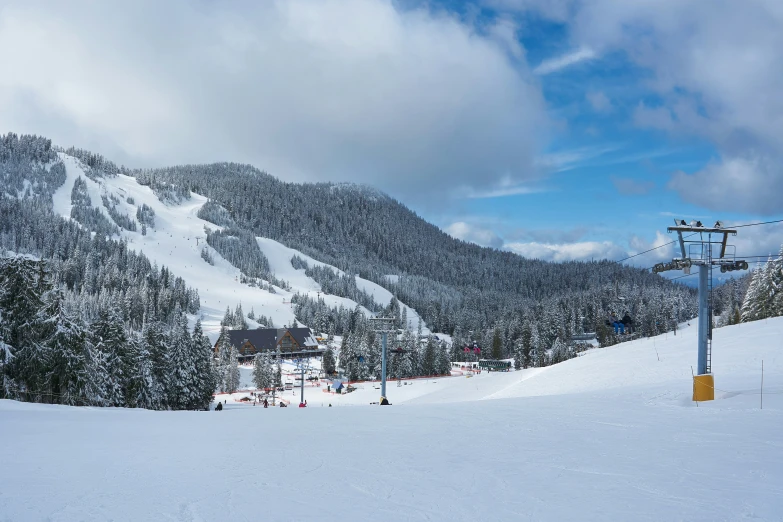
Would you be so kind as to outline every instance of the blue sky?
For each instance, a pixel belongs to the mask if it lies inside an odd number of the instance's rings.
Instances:
[[[694,175],[709,165],[721,164],[722,144],[698,132],[672,131],[644,123],[639,108],[669,110],[671,95],[657,86],[657,76],[668,73],[664,55],[660,64],[646,66],[633,58],[632,50],[616,47],[600,52],[574,39],[573,18],[549,18],[534,9],[509,9],[509,2],[497,5],[481,7],[479,17],[485,25],[499,19],[511,20],[515,28],[514,36],[524,50],[526,65],[538,79],[553,129],[536,162],[542,170],[541,180],[530,184],[531,192],[469,199],[456,206],[456,213],[424,213],[454,235],[483,244],[556,259],[603,257],[618,260],[661,243],[664,230],[674,218],[699,219],[711,224],[717,219],[734,224],[773,220],[783,217],[782,200],[760,212],[717,196],[713,201],[696,201],[685,191],[671,184],[675,172]],[[778,224],[753,229],[748,238],[731,239],[742,256],[776,254],[783,240],[783,229]],[[628,261],[647,267],[674,254],[669,246]],[[476,16],[476,3],[441,2],[438,7],[465,16]],[[746,44],[736,46],[752,62],[754,53],[765,50]],[[697,101],[702,93],[688,92],[686,84],[672,86],[673,93],[686,93]],[[772,173],[777,182],[767,189],[781,188],[782,170]],[[707,119],[712,116],[700,101],[696,110]],[[750,200],[770,197],[759,190],[748,195]],[[647,35],[655,46],[655,27]],[[571,8],[580,9],[580,2],[568,2]],[[780,78],[771,78],[771,86]],[[667,242],[674,237],[663,235]],[[661,10],[671,7],[662,3]],[[726,61],[733,53],[726,52]]]
[[[672,240],[664,231],[674,217],[740,223],[781,219],[783,210],[783,3],[772,0],[635,0],[346,0],[107,2],[67,4],[7,0],[0,11],[0,47],[15,50],[0,56],[0,132],[45,134],[59,144],[88,148],[130,167],[218,161],[246,162],[288,181],[346,181],[369,184],[387,192],[455,237],[544,259],[620,259]],[[744,228],[733,241],[740,255],[776,254],[783,242],[782,224]],[[673,256],[668,246],[629,261],[645,267]]]

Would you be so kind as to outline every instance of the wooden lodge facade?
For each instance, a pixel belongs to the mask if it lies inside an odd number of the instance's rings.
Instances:
[[[279,351],[283,358],[320,357],[325,350],[320,348],[317,341],[309,328],[261,328],[253,330],[227,330],[231,344],[238,350],[240,362],[253,358],[257,353],[269,352],[275,357]],[[217,357],[220,339],[214,345],[215,354]]]

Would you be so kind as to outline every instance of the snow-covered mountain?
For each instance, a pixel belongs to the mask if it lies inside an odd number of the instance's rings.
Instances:
[[[291,260],[295,255],[312,265],[327,268],[342,276],[344,272],[269,238],[256,237],[257,244],[269,263],[270,272],[276,279],[287,284],[285,288],[263,280],[265,288],[242,281],[241,271],[226,260],[214,249],[208,245],[206,229],[221,229],[222,227],[198,217],[198,212],[207,201],[205,197],[191,192],[188,198],[177,201],[162,201],[149,186],[140,185],[135,178],[120,173],[115,176],[88,176],[87,167],[78,159],[60,151],[59,156],[65,166],[66,180],[52,195],[53,211],[69,221],[73,210],[72,195],[77,180],[84,184],[92,206],[113,222],[113,217],[102,201],[108,199],[114,213],[127,216],[132,220],[143,207],[151,209],[154,214],[154,225],[144,227],[144,234],[139,224],[134,231],[119,227],[117,235],[126,241],[129,249],[142,253],[159,266],[165,266],[197,288],[201,304],[200,315],[205,333],[214,341],[219,333],[220,323],[228,306],[233,310],[240,303],[245,312],[253,311],[255,316],[267,316],[276,326],[289,325],[295,321],[291,300],[296,293],[321,300],[329,307],[342,307],[352,311],[357,306],[369,316],[372,312],[350,299],[323,292],[320,284],[305,274],[305,270],[294,268]],[[387,306],[394,296],[388,290],[371,281],[355,276],[357,286],[371,296],[381,306]],[[416,329],[420,318],[414,309],[403,305],[406,309],[410,328]],[[205,249],[209,252],[210,264],[201,255]],[[425,334],[430,331],[423,327]]]
[[[352,311],[395,314],[409,329],[447,333],[458,344],[476,341],[482,346],[494,346],[496,356],[508,356],[522,343],[526,350],[548,350],[579,332],[601,330],[606,314],[630,312],[645,337],[670,330],[697,311],[694,289],[675,284],[642,270],[607,261],[584,263],[548,263],[455,240],[384,193],[368,187],[348,184],[287,184],[251,166],[227,163],[140,170],[126,169],[86,150],[54,148],[45,138],[9,134],[0,139],[0,174],[7,187],[1,202],[7,219],[0,235],[0,248],[52,260],[57,275],[89,304],[76,303],[91,321],[107,301],[124,302],[124,319],[140,329],[146,307],[168,318],[177,305],[199,318],[212,339],[225,310],[241,304],[250,325],[283,326],[297,320],[317,329],[341,334],[355,326]],[[133,284],[123,279],[128,249],[133,255]],[[532,325],[538,325],[539,348],[530,346]],[[84,234],[121,241],[119,245],[85,238]],[[169,290],[172,276],[176,280],[170,295],[160,296],[160,285]],[[53,229],[61,229],[67,240],[52,236]],[[152,277],[153,265],[167,269]],[[147,277],[147,290],[137,283]],[[66,231],[60,219],[71,221]],[[115,249],[109,261],[106,248]],[[615,342],[607,333],[602,341]]]

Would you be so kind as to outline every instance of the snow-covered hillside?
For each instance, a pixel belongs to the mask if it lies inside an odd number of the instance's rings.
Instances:
[[[783,358],[779,342],[783,334],[783,317],[715,330],[713,365],[717,389],[715,402],[692,404],[690,366],[696,360],[695,327],[680,333],[591,351],[575,359],[545,369],[418,381],[401,387],[390,386],[391,407],[335,407],[378,400],[372,385],[341,398],[308,388],[310,408],[262,408],[228,401],[223,412],[159,412],[102,408],[78,408],[0,401],[0,430],[5,449],[0,458],[0,518],[11,520],[337,520],[561,521],[566,520],[781,520],[783,505]],[[761,360],[764,364],[764,403],[760,410]]]
[[[275,293],[240,283],[240,271],[219,255],[215,250],[208,247],[215,262],[213,267],[201,258],[201,251],[206,244],[205,226],[214,229],[221,228],[196,216],[207,198],[191,193],[191,198],[179,204],[161,202],[148,186],[139,185],[133,177],[120,175],[95,181],[87,177],[79,160],[63,153],[59,153],[66,167],[67,180],[53,195],[54,212],[69,219],[71,212],[71,193],[76,179],[80,177],[85,180],[92,205],[110,219],[108,211],[101,203],[101,196],[115,195],[118,199],[117,210],[132,217],[144,203],[155,211],[155,227],[149,227],[145,236],[139,231],[120,230],[131,249],[143,252],[152,262],[168,268],[198,290],[201,302],[201,315],[205,332],[214,341],[218,335],[220,322],[227,306],[233,308],[241,303],[246,313],[253,309],[256,315],[268,316],[277,326],[292,324],[294,317],[289,299],[298,292],[314,296],[320,289],[318,283],[304,274],[304,270],[295,270],[290,261],[293,255],[298,255],[312,263],[327,266],[268,238],[258,238],[259,246],[268,258],[272,271],[276,277],[289,283],[290,291],[275,287]],[[357,285],[372,295],[379,304],[386,305],[392,297],[391,293],[376,284],[357,277]],[[322,293],[321,296],[329,306],[343,306],[351,310],[358,304],[352,300]],[[413,309],[406,306],[411,327],[415,329],[420,317]]]

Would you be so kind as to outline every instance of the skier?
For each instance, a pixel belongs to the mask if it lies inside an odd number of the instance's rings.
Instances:
[[[215,411],[222,411],[223,408],[223,404],[222,403],[218,403],[216,407],[215,406]]]
[[[263,406],[264,408],[268,408],[268,400],[265,398],[263,402]]]

